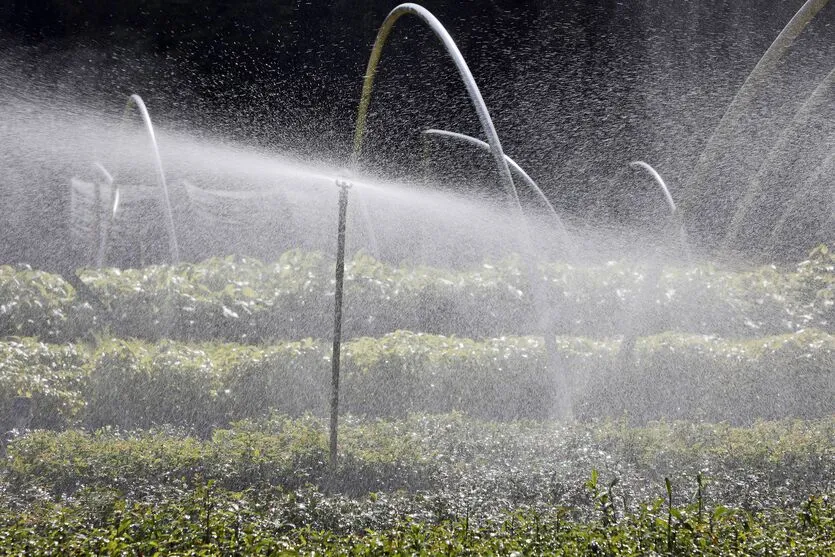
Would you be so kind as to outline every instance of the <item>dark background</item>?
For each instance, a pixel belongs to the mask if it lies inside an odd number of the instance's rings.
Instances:
[[[683,185],[726,106],[769,45],[803,2],[799,0],[607,1],[426,1],[422,3],[450,30],[478,82],[506,149],[541,185],[560,211],[578,218],[623,221],[656,219],[666,209],[656,190],[627,167],[629,160],[646,159],[663,174],[676,197],[687,195]],[[302,2],[286,0],[187,1],[7,0],[0,5],[0,44],[3,67],[42,88],[117,114],[129,93],[141,93],[159,125],[192,129],[335,161],[347,159],[364,68],[377,28],[396,2],[375,0]],[[453,68],[434,37],[412,17],[399,21],[384,55],[373,102],[365,164],[392,173],[414,170],[421,152],[418,130],[434,126],[480,136],[478,123]],[[465,151],[435,148],[436,167],[465,169],[480,162]],[[830,5],[810,30],[814,38],[831,37],[833,12]]]

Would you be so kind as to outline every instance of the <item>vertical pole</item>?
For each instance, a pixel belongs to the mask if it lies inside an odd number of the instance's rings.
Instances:
[[[336,184],[340,188],[336,263],[335,282],[334,315],[334,328],[332,362],[331,392],[330,409],[330,433],[329,446],[330,466],[332,470],[336,468],[337,460],[337,439],[340,359],[343,290],[344,276],[344,261],[348,191],[351,186],[350,182],[342,179],[337,179]]]

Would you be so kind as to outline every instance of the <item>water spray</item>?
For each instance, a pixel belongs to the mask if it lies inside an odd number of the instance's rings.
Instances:
[[[169,253],[172,263],[179,263],[179,249],[174,225],[173,212],[168,188],[162,163],[157,141],[154,130],[148,111],[144,102],[140,96],[136,94],[131,94],[125,108],[123,119],[127,119],[132,108],[136,107],[140,114],[148,134],[152,147],[157,175],[158,182],[160,187],[167,218],[167,222],[169,245]]]
[[[525,170],[509,156],[504,154],[506,161],[512,171],[516,173],[544,204],[553,218],[558,231],[562,239],[564,247],[569,251],[573,251],[574,244],[562,220],[553,205],[541,189]],[[490,151],[490,145],[487,143],[476,138],[460,133],[438,129],[427,129],[422,132],[424,136],[433,136],[444,137],[464,142],[475,146],[485,151]]]
[[[812,176],[807,179],[801,187],[797,188],[792,198],[783,210],[779,219],[773,228],[768,241],[768,245],[772,250],[777,248],[785,230],[791,221],[791,216],[795,214],[801,202],[801,197],[817,183],[821,183],[825,176],[832,176],[835,172],[835,152],[828,155]],[[830,238],[824,238],[825,241],[830,242],[835,238],[835,191],[831,191],[826,204],[828,208],[823,211],[827,215],[826,222],[822,228],[824,234],[828,234]]]
[[[99,239],[99,243],[96,260],[96,264],[97,268],[103,268],[110,231],[112,227],[116,209],[118,205],[118,189],[114,190],[114,179],[110,172],[99,162],[95,162],[93,166],[104,177],[104,182],[111,194],[111,204],[113,208],[109,216],[108,221],[106,226],[102,226],[100,222],[99,199],[96,200],[96,219]],[[97,193],[98,191],[98,183],[97,185]]]
[[[351,182],[343,178],[336,178],[336,185],[339,189],[337,243],[335,279],[334,312],[334,332],[333,339],[330,414],[329,458],[331,469],[335,470],[337,462],[337,440],[338,418],[339,384],[341,346],[342,326],[342,308],[344,277],[344,263],[348,193],[352,186]]]
[[[816,110],[828,101],[828,93],[835,85],[835,69],[833,69],[819,84],[809,97],[795,114],[791,122],[781,134],[779,139],[773,146],[764,162],[755,176],[748,180],[748,186],[744,197],[735,211],[724,240],[724,246],[727,251],[736,243],[750,214],[757,199],[762,195],[765,188],[764,178],[774,162],[782,152],[792,147],[792,142],[796,140],[799,135],[804,133],[803,127],[812,117]],[[807,188],[799,188],[789,205],[793,207],[798,197],[802,195]],[[773,229],[773,233],[782,228],[785,218],[785,212]],[[818,174],[821,168],[826,166],[825,162],[819,169]]]
[[[478,117],[496,163],[498,172],[508,196],[513,202],[516,210],[520,213],[518,197],[508,165],[497,133],[491,117],[478,87],[464,58],[451,36],[436,17],[420,5],[410,3],[406,3],[397,6],[389,13],[379,30],[371,52],[365,75],[355,128],[352,162],[356,166],[361,155],[366,126],[367,117],[374,81],[384,45],[396,21],[404,15],[409,14],[416,16],[431,29],[441,42],[454,63],[465,86]]]
[[[707,181],[706,173],[712,169],[716,170],[722,166],[717,159],[723,151],[723,140],[731,131],[732,127],[738,120],[743,110],[752,103],[759,88],[779,66],[783,57],[800,34],[822,9],[828,4],[830,0],[807,0],[782,30],[758,62],[736,94],[709,139],[691,175],[690,185],[703,184]],[[685,200],[689,202],[688,213],[694,201],[690,198]],[[688,187],[687,191],[695,191],[695,187]]]
[[[662,276],[663,269],[660,264],[652,264],[638,296],[635,297],[632,314],[641,317],[633,320],[628,327],[620,346],[617,357],[621,367],[621,373],[628,373],[635,360],[635,349],[638,337],[646,333],[639,324],[648,320],[647,307],[654,307],[654,301],[650,299],[651,294],[658,285]],[[650,174],[662,192],[670,212],[670,217],[678,229],[679,235],[680,249],[685,253],[688,263],[692,264],[693,260],[681,214],[665,182],[659,173],[649,163],[639,160],[629,163],[630,167],[637,170],[643,170]]]
[[[108,222],[101,248],[99,267],[103,266],[105,261],[107,245],[109,244],[110,236],[115,224],[115,220],[119,209],[121,198],[121,192],[117,184],[112,190],[112,194],[110,210],[108,216]]]
[[[658,172],[649,164],[643,161],[638,160],[630,163],[629,166],[634,169],[642,169],[649,173],[653,178],[662,191],[669,209],[671,217],[678,228],[680,247],[685,254],[688,262],[692,263],[692,254],[687,237],[686,229],[680,212],[676,205],[672,196],[665,182]]]
[[[547,313],[548,305],[536,271],[537,267],[533,262],[533,250],[527,226],[507,160],[493,122],[476,82],[463,56],[449,33],[433,14],[421,6],[411,3],[405,3],[395,7],[386,17],[379,30],[373,46],[365,74],[355,128],[352,162],[353,168],[357,165],[361,154],[372,90],[383,47],[397,20],[407,14],[414,15],[430,28],[451,58],[465,86],[486,138],[502,184],[511,203],[511,209],[519,226],[520,243],[525,256],[523,260],[531,290],[535,309],[539,314],[539,320],[544,336],[548,364],[546,368],[554,372],[558,369],[558,355],[555,336],[550,325],[553,321]],[[555,380],[561,384],[556,386],[559,398],[557,402],[559,417],[569,418],[571,414],[568,380],[555,374]]]

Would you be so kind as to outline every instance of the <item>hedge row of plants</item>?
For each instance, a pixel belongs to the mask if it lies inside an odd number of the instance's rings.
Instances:
[[[106,494],[93,494],[93,502],[49,503],[20,512],[0,511],[0,555],[114,555],[265,556],[288,555],[318,556],[511,555],[610,556],[681,555],[723,556],[802,555],[809,557],[830,557],[835,551],[835,509],[824,497],[816,496],[800,507],[757,513],[722,507],[710,513],[700,512],[698,504],[676,507],[666,505],[663,497],[638,512],[614,521],[603,519],[584,523],[569,519],[563,509],[541,512],[524,509],[481,524],[473,524],[466,515],[438,523],[422,522],[399,511],[391,528],[344,534],[305,525],[281,522],[262,502],[264,497],[205,488],[160,501],[122,501]],[[352,505],[330,496],[326,506],[343,509]]]
[[[9,425],[16,419],[8,414],[17,396],[30,397],[33,405],[31,427],[59,429],[71,426],[145,428],[165,423],[205,431],[238,419],[265,415],[274,410],[292,415],[327,413],[330,384],[329,343],[312,340],[286,342],[264,347],[243,344],[159,342],[106,340],[93,347],[81,344],[48,345],[29,338],[0,342],[0,406]],[[745,340],[668,333],[639,339],[631,353],[624,354],[621,342],[557,336],[558,372],[572,386],[575,412],[581,418],[624,415],[637,422],[665,418],[747,423],[757,418],[829,416],[835,409],[835,335],[807,329],[794,334]],[[340,407],[344,412],[370,416],[403,416],[411,412],[464,411],[474,416],[503,420],[548,418],[554,415],[556,375],[548,372],[541,338],[507,337],[482,341],[401,331],[378,338],[359,338],[344,344]]]
[[[736,273],[707,265],[689,268],[658,268],[617,262],[589,267],[553,263],[540,266],[541,281],[534,296],[518,261],[507,260],[464,271],[417,267],[391,267],[361,253],[347,266],[344,326],[347,336],[378,335],[401,329],[476,337],[531,333],[540,330],[533,306],[548,307],[556,333],[598,337],[677,330],[732,336],[759,336],[815,327],[831,331],[835,322],[835,257],[823,245],[793,271],[782,271],[770,266]],[[79,274],[98,301],[84,300],[59,276],[27,269],[0,266],[0,335],[35,336],[45,340],[74,340],[92,330],[108,330],[117,336],[149,339],[222,340],[247,343],[329,336],[332,327],[333,263],[320,253],[290,251],[270,265],[244,256],[130,270],[82,270]]]
[[[623,512],[633,511],[656,497],[665,476],[686,489],[677,491],[676,500],[689,500],[696,480],[704,482],[703,499],[706,504],[731,504],[755,511],[785,504],[800,504],[810,493],[831,491],[835,486],[835,417],[806,421],[785,420],[759,423],[746,427],[685,422],[663,422],[635,428],[622,421],[567,425],[528,422],[490,423],[455,413],[444,415],[414,415],[399,420],[363,420],[347,416],[340,425],[340,457],[335,470],[328,465],[327,420],[308,416],[295,419],[281,416],[238,422],[202,440],[173,428],[128,432],[105,428],[92,433],[76,430],[57,432],[42,430],[12,440],[0,465],[2,492],[26,501],[47,497],[74,497],[88,489],[108,489],[141,497],[153,496],[158,490],[181,487],[193,488],[209,482],[231,491],[303,488],[308,485],[361,498],[372,492],[442,493],[484,497],[485,506],[469,501],[470,508],[486,518],[514,504],[576,506],[591,517],[584,488],[591,470],[599,469],[598,488],[617,478]]]
[[[341,554],[420,553],[506,554],[512,548],[537,554],[560,550],[567,554],[761,554],[766,547],[771,553],[825,555],[832,550],[835,524],[830,497],[835,487],[835,422],[832,417],[814,421],[760,422],[751,427],[669,422],[634,429],[623,422],[565,425],[528,422],[494,423],[454,414],[439,416],[416,415],[393,421],[345,419],[341,425],[340,463],[335,470],[327,467],[327,420],[278,416],[262,421],[243,421],[201,440],[176,431],[119,432],[37,431],[12,441],[0,466],[0,554],[101,554],[121,551],[208,554],[272,554],[285,550]]]

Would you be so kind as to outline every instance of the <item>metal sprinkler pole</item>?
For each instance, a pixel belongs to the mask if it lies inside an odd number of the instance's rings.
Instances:
[[[334,317],[334,327],[332,361],[332,372],[330,410],[330,428],[329,451],[331,469],[335,469],[337,462],[337,439],[340,359],[343,290],[344,276],[344,261],[348,192],[352,185],[349,181],[338,177],[335,184],[340,188],[336,263],[335,282]]]

